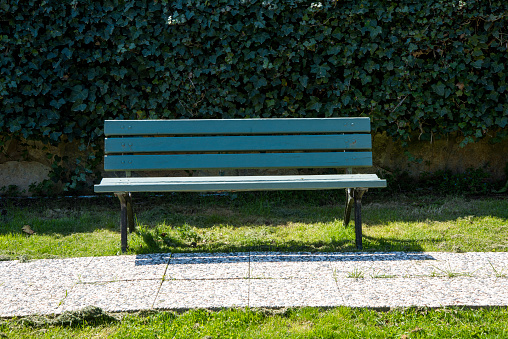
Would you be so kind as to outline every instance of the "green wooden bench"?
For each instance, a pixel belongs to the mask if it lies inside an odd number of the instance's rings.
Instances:
[[[374,174],[352,174],[352,168],[372,166],[370,118],[300,118],[287,119],[164,120],[105,120],[105,154],[104,165],[105,171],[126,171],[125,178],[103,178],[100,184],[95,186],[95,193],[113,193],[119,198],[121,206],[121,251],[127,250],[127,229],[134,232],[134,225],[131,192],[192,192],[225,191],[294,190],[346,189],[347,197],[344,220],[344,225],[349,225],[351,209],[355,205],[356,247],[362,249],[361,198],[368,188],[386,187],[386,181],[380,179]],[[305,168],[345,168],[345,174],[319,175],[219,176],[184,177],[151,177],[131,176],[131,172],[162,170],[221,170],[244,169],[300,169]]]

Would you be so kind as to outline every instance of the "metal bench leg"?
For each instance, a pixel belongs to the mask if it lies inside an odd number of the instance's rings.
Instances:
[[[346,190],[346,205],[344,215],[344,227],[346,227],[349,225],[350,219],[351,209],[353,204],[354,198],[353,200],[353,195],[352,190],[354,189],[348,188]]]
[[[122,253],[126,252],[127,248],[128,248],[127,239],[127,234],[128,214],[127,201],[128,193],[115,193],[115,195],[119,198],[121,207],[120,220],[121,242],[121,249]]]
[[[135,232],[135,226],[133,214],[132,200],[132,196],[130,192],[129,192],[126,197],[127,217],[127,218],[129,233]]]
[[[361,207],[361,201],[363,194],[368,190],[364,188],[356,188],[358,189],[354,189],[353,194],[355,209],[355,243],[358,250],[362,250],[362,230]]]

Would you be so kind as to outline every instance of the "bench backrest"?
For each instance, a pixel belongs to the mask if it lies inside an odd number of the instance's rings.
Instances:
[[[372,166],[370,118],[292,118],[290,119],[243,119],[203,120],[111,120],[105,121],[105,170],[110,171],[183,170],[210,169],[257,169],[280,168],[347,168]]]

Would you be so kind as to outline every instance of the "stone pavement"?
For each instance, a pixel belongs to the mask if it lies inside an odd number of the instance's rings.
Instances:
[[[29,262],[9,261],[0,262],[0,317],[22,316],[32,314],[58,314],[68,310],[76,310],[91,305],[99,307],[108,312],[120,312],[152,309],[163,310],[182,310],[196,308],[216,309],[233,307],[270,308],[308,306],[319,307],[342,306],[380,308],[419,306],[435,307],[450,306],[508,306],[508,252],[467,253],[419,252],[292,253],[248,252],[244,253],[176,253],[34,260]]]

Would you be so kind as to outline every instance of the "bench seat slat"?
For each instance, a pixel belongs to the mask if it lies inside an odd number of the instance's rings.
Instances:
[[[266,119],[202,119],[196,120],[192,119],[170,120],[106,120],[104,134],[107,136],[120,135],[124,136],[133,135],[180,135],[184,134],[193,135],[219,134],[223,135],[234,134],[281,134],[296,133],[300,134],[311,133],[370,133],[370,118],[358,117],[360,118],[312,118],[298,119],[294,118]]]
[[[334,168],[357,167],[372,167],[372,152],[314,152],[312,153],[267,153],[235,154],[185,154],[163,155],[105,155],[105,171],[112,171],[119,170],[134,171],[163,170],[221,169],[256,169],[279,168]]]
[[[355,188],[355,187],[374,188],[386,187],[386,180],[379,179],[375,174],[362,174],[340,175],[308,175],[278,176],[233,176],[195,177],[156,177],[104,178],[100,185],[95,185],[95,192],[177,192],[181,191],[194,192],[219,191],[244,191],[267,190],[309,190]]]
[[[297,135],[261,136],[219,136],[197,137],[154,137],[150,138],[140,137],[116,138],[106,138],[105,143],[105,150],[106,154],[118,153],[139,153],[162,152],[192,152],[235,151],[279,151],[302,150],[331,150],[348,149],[352,150],[371,149],[371,138],[370,134],[349,134],[345,135]]]

